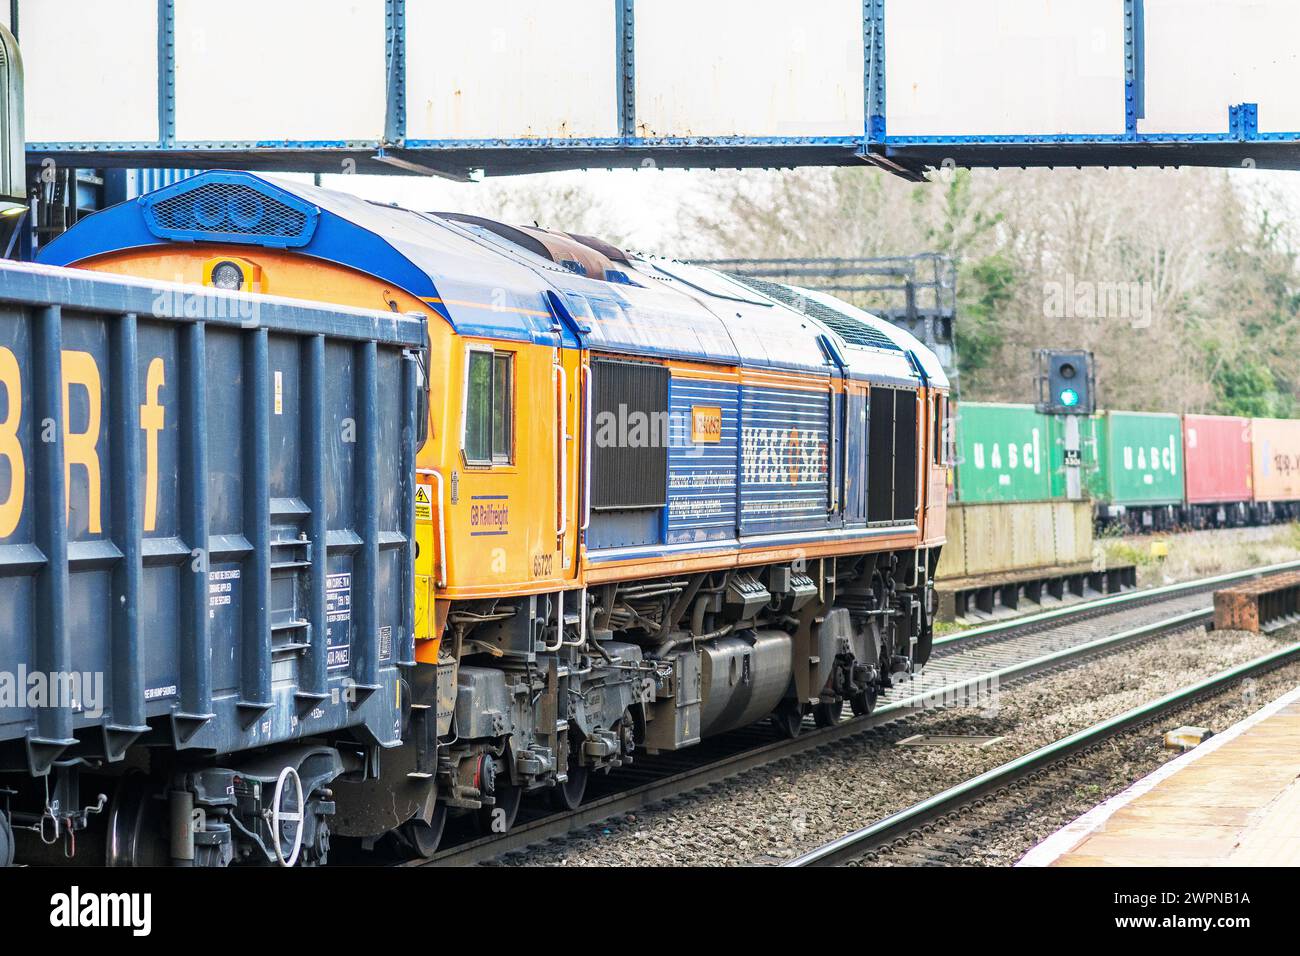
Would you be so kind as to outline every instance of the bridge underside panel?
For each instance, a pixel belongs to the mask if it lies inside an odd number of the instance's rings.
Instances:
[[[885,27],[888,140],[903,142],[949,137],[979,138],[1034,135],[1119,136],[1125,132],[1124,0],[1053,3],[1002,0],[992,3],[971,3],[966,0],[923,0],[889,4]]]
[[[1146,0],[1146,56],[1145,116],[1138,119],[1138,131],[1145,135],[1219,135],[1231,105],[1257,103],[1257,128],[1261,137],[1279,133],[1294,141],[1300,128],[1300,51],[1295,42],[1300,33],[1300,5],[1292,3],[1227,3],[1214,0]]]
[[[756,167],[876,163],[910,176],[932,166],[1087,165],[1246,165],[1300,167],[1300,47],[1300,7],[1291,0],[824,0],[566,0],[562,16],[532,0],[488,0],[469,6],[424,0],[119,0],[18,0],[15,26],[25,58],[29,158],[93,166],[220,166],[286,170],[498,175],[595,166]]]

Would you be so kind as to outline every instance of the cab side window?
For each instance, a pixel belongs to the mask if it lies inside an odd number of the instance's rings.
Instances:
[[[463,445],[466,464],[477,465],[510,464],[513,459],[513,353],[474,348],[468,354],[465,421]]]
[[[941,397],[933,397],[932,401],[933,415],[933,434],[932,443],[933,463],[940,466],[946,464],[945,431],[945,400]]]

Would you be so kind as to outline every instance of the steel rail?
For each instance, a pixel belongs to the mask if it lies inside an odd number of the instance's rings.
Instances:
[[[839,838],[782,865],[791,867],[834,866],[859,858],[884,845],[919,830],[929,823],[951,813],[989,793],[1016,783],[1042,768],[1074,755],[1116,735],[1221,691],[1237,681],[1275,668],[1300,658],[1300,642],[1242,664],[1096,724],[994,768],[868,826]]]
[[[1008,632],[1027,631],[1036,626],[1083,618],[1097,612],[1106,611],[1132,604],[1137,605],[1154,602],[1181,594],[1210,589],[1220,585],[1292,570],[1300,570],[1300,559],[1242,570],[1151,588],[1123,592],[1089,601],[1068,604],[1042,612],[1012,617],[1003,620],[966,629],[933,641],[935,650],[963,642],[992,637],[1002,637]]]
[[[741,751],[703,765],[678,772],[585,804],[576,811],[545,816],[519,825],[506,834],[485,836],[437,853],[432,859],[411,861],[403,865],[465,866],[483,862],[571,833],[610,818],[711,785],[754,768],[834,743],[934,707],[934,701],[967,700],[972,689],[981,694],[985,687],[1021,679],[1115,649],[1130,642],[1150,639],[1209,622],[1214,614],[1211,607],[1182,614],[1023,661],[884,704],[870,714],[849,719],[830,727],[804,731],[800,736]]]

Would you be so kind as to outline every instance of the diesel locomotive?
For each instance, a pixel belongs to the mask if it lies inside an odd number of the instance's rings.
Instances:
[[[377,486],[359,494],[411,493],[414,543],[407,608],[393,609],[395,647],[410,639],[412,659],[398,662],[398,725],[365,741],[327,730],[305,741],[322,752],[347,751],[307,784],[298,808],[309,820],[303,858],[323,860],[329,833],[397,843],[412,855],[432,855],[448,815],[473,815],[486,833],[506,832],[529,794],[576,808],[591,774],[614,771],[643,752],[671,751],[767,718],[781,734],[796,735],[808,716],[820,726],[871,710],[879,693],[926,663],[932,642],[933,574],[944,542],[949,385],[935,356],[913,337],[829,295],[631,253],[596,238],[456,214],[419,212],[264,175],[214,170],[90,216],[42,250],[42,262],[97,273],[418,317],[427,327],[427,435],[413,462],[375,445]],[[167,838],[137,814],[114,831],[130,838],[113,862],[165,859]],[[280,377],[274,354],[260,357],[263,414],[278,415],[301,402],[300,382]],[[154,779],[175,781],[176,745],[147,736]],[[186,814],[212,798],[202,787],[171,783],[169,793]],[[184,388],[184,369],[167,368],[154,395],[160,405]],[[228,754],[186,752],[191,768],[231,763]],[[355,671],[357,660],[332,652],[324,664],[329,674]],[[249,750],[266,766],[299,740]],[[288,675],[296,644],[274,653]],[[371,614],[349,627],[378,627],[384,615]],[[249,827],[234,826],[228,839],[247,843]]]

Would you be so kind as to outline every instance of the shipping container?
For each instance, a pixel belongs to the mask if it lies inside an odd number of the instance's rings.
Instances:
[[[1088,490],[1098,502],[1108,506],[1123,508],[1180,505],[1184,496],[1182,433],[1181,417],[1173,414],[1107,411],[1093,416],[1084,425],[1085,443],[1095,449],[1095,467],[1086,470]]]
[[[1236,417],[1185,415],[1183,421],[1183,443],[1185,459],[1185,500],[1190,505],[1219,504],[1249,502],[1252,497],[1251,432],[1249,419]]]
[[[1028,405],[963,402],[957,406],[955,484],[957,500],[970,503],[1025,502],[1064,498],[1066,493],[1062,418],[1045,414]],[[1089,457],[1089,448],[1081,448],[1086,468]]]
[[[401,666],[413,663],[413,479],[421,416],[425,326],[418,318],[156,283],[40,266],[0,264],[0,608],[0,671],[84,679],[81,692],[53,701],[0,701],[0,767],[41,773],[68,754],[119,760],[134,742],[218,754],[340,733],[373,746],[399,742]]]
[[[1255,498],[1256,502],[1277,502],[1300,501],[1300,420],[1256,419],[1251,422],[1252,434],[1253,474]]]
[[[1000,578],[1048,568],[1073,568],[1094,562],[1092,504],[1086,500],[1019,503],[960,503],[949,507],[947,514],[947,541],[935,575],[941,580],[991,576]]]

